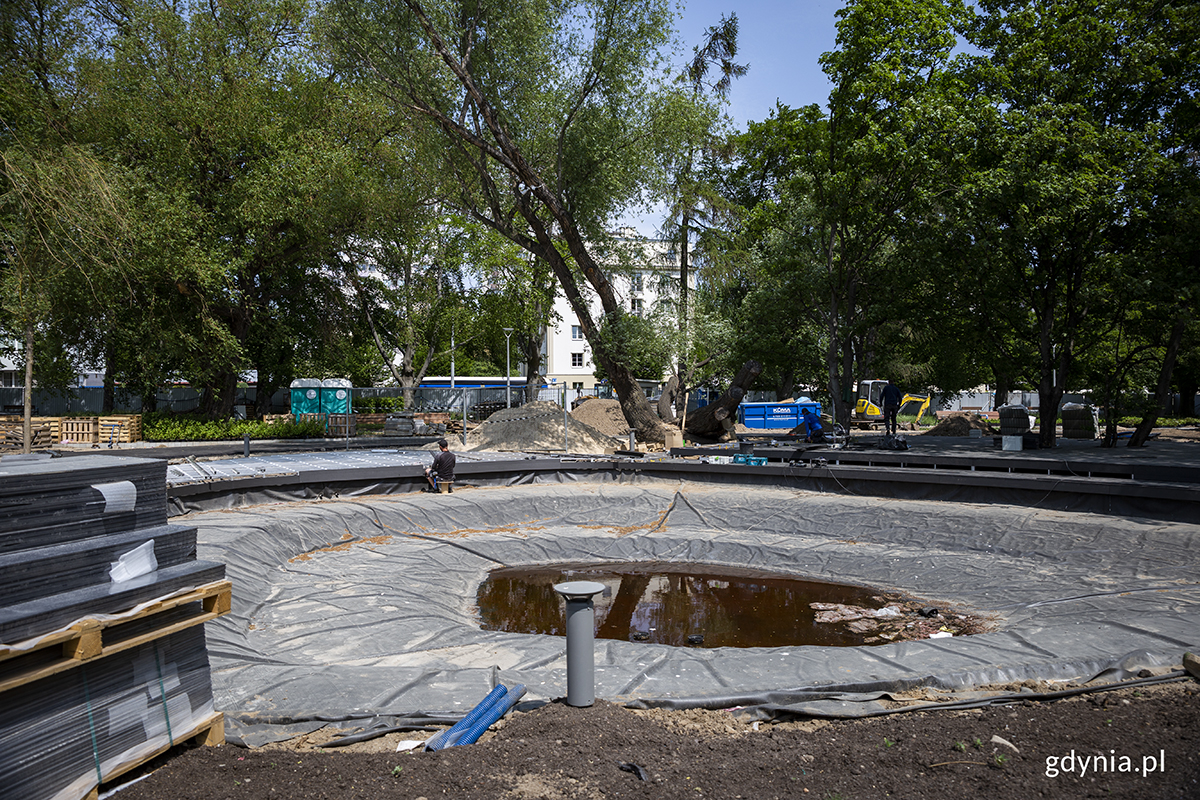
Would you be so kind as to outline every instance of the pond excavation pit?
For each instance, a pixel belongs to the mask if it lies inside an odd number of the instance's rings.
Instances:
[[[638,562],[622,564],[568,564],[494,569],[478,589],[477,602],[482,629],[522,633],[564,635],[565,627],[563,602],[552,586],[565,581],[582,580],[602,583],[606,590],[595,597],[596,638],[697,647],[853,646],[879,644],[908,639],[975,632],[978,622],[908,597],[861,586],[800,579],[761,571],[705,565]]]

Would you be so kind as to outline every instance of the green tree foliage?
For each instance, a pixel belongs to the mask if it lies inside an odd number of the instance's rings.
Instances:
[[[738,55],[738,16],[733,14],[721,17],[718,24],[707,29],[702,43],[694,48],[693,57],[679,79],[690,91],[696,115],[685,128],[686,138],[677,152],[669,153],[668,170],[672,176],[667,195],[670,204],[662,232],[676,244],[679,261],[678,310],[680,337],[677,378],[682,392],[689,384],[689,302],[691,256],[695,226],[707,227],[724,214],[726,202],[706,176],[699,162],[710,160],[723,150],[724,136],[719,136],[715,126],[721,104],[725,101],[734,79],[745,75],[750,67],[734,60]],[[710,79],[710,73],[715,73],[715,80]]]
[[[378,229],[371,240],[349,244],[343,254],[347,277],[354,287],[383,365],[390,373],[396,385],[404,389],[405,404],[412,404],[415,390],[435,362],[448,363],[452,342],[470,358],[472,341],[499,328],[499,323],[480,315],[481,284],[475,279],[504,248],[494,235],[467,221],[441,213],[436,205],[413,208],[389,230]]]
[[[1036,347],[1040,408],[1057,409],[1079,357],[1105,339],[1105,333],[1121,322],[1130,290],[1158,267],[1145,261],[1131,272],[1124,255],[1147,248],[1129,237],[1151,235],[1141,223],[1160,214],[1159,201],[1180,170],[1195,170],[1171,152],[1186,144],[1175,125],[1181,104],[1191,106],[1197,79],[1197,14],[1179,4],[1152,2],[1082,4],[1049,0],[1031,4],[992,0],[982,3],[970,41],[984,52],[966,73],[988,100],[988,111],[979,117],[969,172],[956,205],[972,262],[995,275],[1017,313],[1009,314],[1003,325],[1014,338]],[[1042,426],[1043,446],[1052,445],[1055,433],[1052,426]]]
[[[627,364],[636,377],[644,380],[659,381],[670,368],[673,350],[670,332],[657,323],[654,315],[625,314],[618,318],[615,323],[602,325],[600,336],[606,348]],[[595,372],[597,379],[606,381],[609,377],[601,364],[597,364]]]
[[[7,3],[0,7],[0,225],[0,332],[21,341],[25,373],[25,450],[30,447],[31,398],[35,372],[42,388],[63,388],[78,369],[79,349],[73,345],[91,329],[92,310],[104,307],[124,279],[120,267],[125,261],[124,240],[127,235],[127,208],[122,175],[89,147],[80,111],[84,80],[95,51],[88,6],[73,0],[53,0],[43,3]]]
[[[899,244],[913,219],[920,219],[944,192],[949,169],[946,151],[962,129],[956,84],[948,71],[961,7],[938,4],[864,0],[839,11],[838,49],[821,57],[834,86],[827,113],[816,106],[795,110],[780,106],[768,121],[752,124],[739,143],[743,160],[729,187],[751,212],[740,234],[756,277],[739,279],[744,286],[763,286],[794,301],[768,341],[775,341],[772,370],[780,386],[790,385],[798,369],[811,369],[811,352],[821,353],[825,382],[840,421],[849,419],[855,377],[874,377],[888,330],[886,323],[916,283],[907,276]],[[753,320],[765,300],[758,291],[745,292],[743,319]],[[789,348],[806,348],[809,354],[781,358]]]
[[[421,116],[444,137],[448,174],[453,176],[463,210],[549,265],[592,347],[594,357],[609,373],[628,420],[644,440],[662,440],[663,434],[628,366],[606,351],[582,287],[594,292],[610,325],[624,313],[607,274],[592,252],[614,214],[660,178],[661,153],[678,141],[671,112],[687,101],[676,88],[660,84],[661,52],[669,38],[671,15],[664,0],[596,0],[562,5],[491,0],[467,4],[449,0],[335,1],[330,32],[342,71],[374,83],[399,112]]]
[[[356,319],[335,261],[336,243],[374,223],[371,203],[376,182],[362,177],[383,136],[376,117],[351,89],[330,82],[315,72],[309,51],[306,6],[287,0],[266,0],[230,5],[143,1],[105,5],[111,26],[112,57],[103,76],[105,139],[115,158],[140,179],[139,261],[147,268],[138,294],[124,310],[130,340],[142,344],[156,337],[176,373],[205,389],[205,411],[214,416],[228,416],[240,374],[256,368],[263,396],[288,380],[298,354],[328,353],[335,363],[346,355],[345,348],[330,346]],[[125,365],[129,371],[161,380],[156,354]]]

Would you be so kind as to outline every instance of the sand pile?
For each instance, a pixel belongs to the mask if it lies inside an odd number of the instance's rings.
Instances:
[[[465,450],[471,451],[564,452],[564,415],[562,407],[550,402],[536,401],[519,407],[503,409],[495,413],[468,435]],[[601,454],[622,447],[621,441],[611,437],[580,421],[571,418],[567,441],[569,452],[578,453]],[[456,449],[452,442],[451,448]]]
[[[955,412],[941,420],[933,427],[925,431],[924,435],[933,436],[969,436],[972,429],[978,429],[985,434],[994,435],[998,432],[993,430],[987,419],[977,415],[964,412]]]
[[[584,401],[571,413],[571,417],[605,435],[613,437],[627,437],[630,429],[621,409],[619,401],[611,399],[590,398]]]

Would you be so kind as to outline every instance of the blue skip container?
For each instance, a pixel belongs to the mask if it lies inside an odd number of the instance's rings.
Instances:
[[[812,400],[807,402],[781,403],[741,403],[738,407],[738,422],[748,428],[755,429],[792,429],[802,422],[801,408],[810,408],[818,417],[821,413],[821,404]]]

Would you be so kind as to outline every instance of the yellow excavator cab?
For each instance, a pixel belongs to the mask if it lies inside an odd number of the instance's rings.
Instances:
[[[858,383],[858,394],[854,416],[856,420],[881,420],[883,416],[882,405],[882,390],[887,384],[887,380],[865,380]]]
[[[865,380],[858,383],[858,395],[854,413],[854,420],[860,422],[883,421],[882,399],[882,391],[887,384],[887,380]],[[931,398],[929,394],[905,393],[902,399],[899,415],[915,416],[918,423],[929,408]]]

